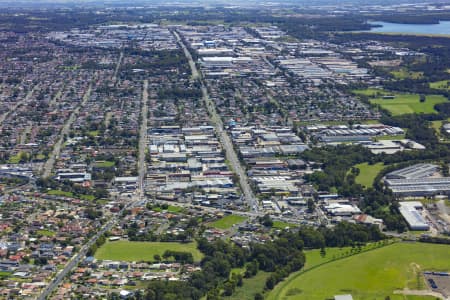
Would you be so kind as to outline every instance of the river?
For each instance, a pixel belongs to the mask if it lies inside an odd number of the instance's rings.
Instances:
[[[394,23],[375,21],[377,22],[369,22],[370,24],[375,25],[381,25],[381,27],[375,27],[370,30],[370,32],[383,33],[396,33],[419,34],[431,34],[446,35],[450,35],[450,21],[442,21],[437,24],[408,24]]]

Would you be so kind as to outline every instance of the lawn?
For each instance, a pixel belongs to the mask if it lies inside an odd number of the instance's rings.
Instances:
[[[179,206],[168,205],[170,206],[167,208],[167,212],[174,213],[178,213],[184,210],[183,209],[183,208]]]
[[[9,157],[8,163],[13,164],[18,164],[20,161],[20,153],[17,154]]]
[[[211,226],[220,229],[228,229],[232,227],[233,225],[238,224],[244,222],[247,218],[242,216],[234,215],[228,215],[214,222],[210,223]]]
[[[95,256],[97,259],[106,260],[129,261],[154,261],[154,255],[158,254],[162,256],[165,251],[168,250],[188,252],[192,253],[195,261],[200,261],[203,255],[197,248],[197,244],[194,242],[188,243],[166,242],[142,242],[120,241],[116,241],[114,242],[107,242],[96,251]]]
[[[398,71],[394,71],[390,72],[396,79],[419,79],[423,77],[423,72],[420,72],[410,71],[406,69],[403,68]]]
[[[156,206],[152,207],[152,210],[158,212],[166,211],[172,213],[178,213],[184,210],[183,209],[183,208],[179,206],[176,206],[170,205],[166,208],[168,209],[164,209],[158,206]]]
[[[450,80],[441,80],[443,81],[432,82],[429,84],[430,88],[441,90],[450,90]]]
[[[72,192],[57,190],[51,190],[47,191],[47,194],[50,195],[58,196],[69,197],[74,197],[74,194]]]
[[[43,235],[41,236],[51,237],[55,236],[56,233],[54,231],[46,230],[38,230],[36,231],[37,235]]]
[[[291,228],[298,227],[298,225],[290,223],[279,221],[273,221],[273,223],[272,228],[279,229],[285,229],[287,227]]]
[[[244,278],[242,287],[237,287],[233,295],[228,297],[224,296],[223,299],[233,300],[254,299],[254,295],[257,293],[261,293],[264,289],[265,283],[270,274],[269,272],[259,271],[254,277],[250,278]]]
[[[95,167],[100,168],[109,168],[115,166],[115,162],[113,161],[98,161],[95,163]]]
[[[79,198],[83,200],[91,201],[95,200],[95,196],[93,195],[85,195],[83,194],[77,195],[73,193],[68,191],[54,190],[51,190],[47,191],[48,196],[49,195],[59,196],[71,198]]]
[[[99,135],[99,130],[94,130],[96,131],[89,131],[88,133],[89,135],[94,137]]]
[[[327,253],[325,258],[320,257],[316,252],[307,253],[307,266],[311,270],[304,272],[296,272],[276,287],[265,299],[272,300],[280,299],[293,300],[316,300],[328,299],[338,294],[352,294],[355,300],[372,299],[384,299],[388,295],[392,300],[409,299],[434,299],[429,297],[408,297],[392,294],[395,290],[407,288],[414,289],[424,289],[426,285],[420,272],[427,270],[446,271],[450,270],[450,259],[449,261],[450,246],[446,245],[415,243],[396,243],[391,245],[334,261],[319,266],[320,260],[324,261],[327,256],[337,254]],[[310,264],[318,266],[315,268],[311,268]]]
[[[373,104],[380,105],[384,109],[388,110],[393,116],[405,114],[420,113],[436,113],[434,106],[437,104],[442,103],[447,101],[447,99],[440,95],[426,95],[426,99],[425,102],[420,102],[420,96],[417,94],[412,94],[392,92],[382,90],[372,89],[368,89],[364,90],[355,90],[353,91],[355,94],[364,95],[369,97],[369,101]],[[383,99],[382,97],[387,95],[392,95],[396,97],[393,99]]]
[[[373,186],[373,182],[375,178],[385,166],[383,163],[379,163],[371,165],[367,163],[362,163],[354,166],[360,170],[360,172],[357,177],[356,175],[355,182],[358,184],[360,184],[367,188]]]

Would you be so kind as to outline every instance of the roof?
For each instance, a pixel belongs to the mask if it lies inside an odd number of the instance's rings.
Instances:
[[[334,300],[353,300],[353,299],[352,295],[348,294],[344,295],[338,295],[334,296]]]

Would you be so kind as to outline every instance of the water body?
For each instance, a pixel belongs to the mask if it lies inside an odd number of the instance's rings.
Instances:
[[[375,22],[370,22],[370,24],[376,25],[380,25],[383,27],[375,27],[370,30],[370,32],[383,33],[397,33],[420,34],[429,34],[450,35],[450,21],[442,21],[438,24],[406,24],[383,22],[377,21]]]

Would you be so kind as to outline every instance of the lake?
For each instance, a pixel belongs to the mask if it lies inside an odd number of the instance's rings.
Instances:
[[[380,25],[383,27],[376,27],[371,29],[370,32],[385,33],[398,33],[421,34],[443,34],[450,35],[450,21],[442,21],[438,24],[404,24],[384,22],[377,21],[368,23],[375,25]]]

